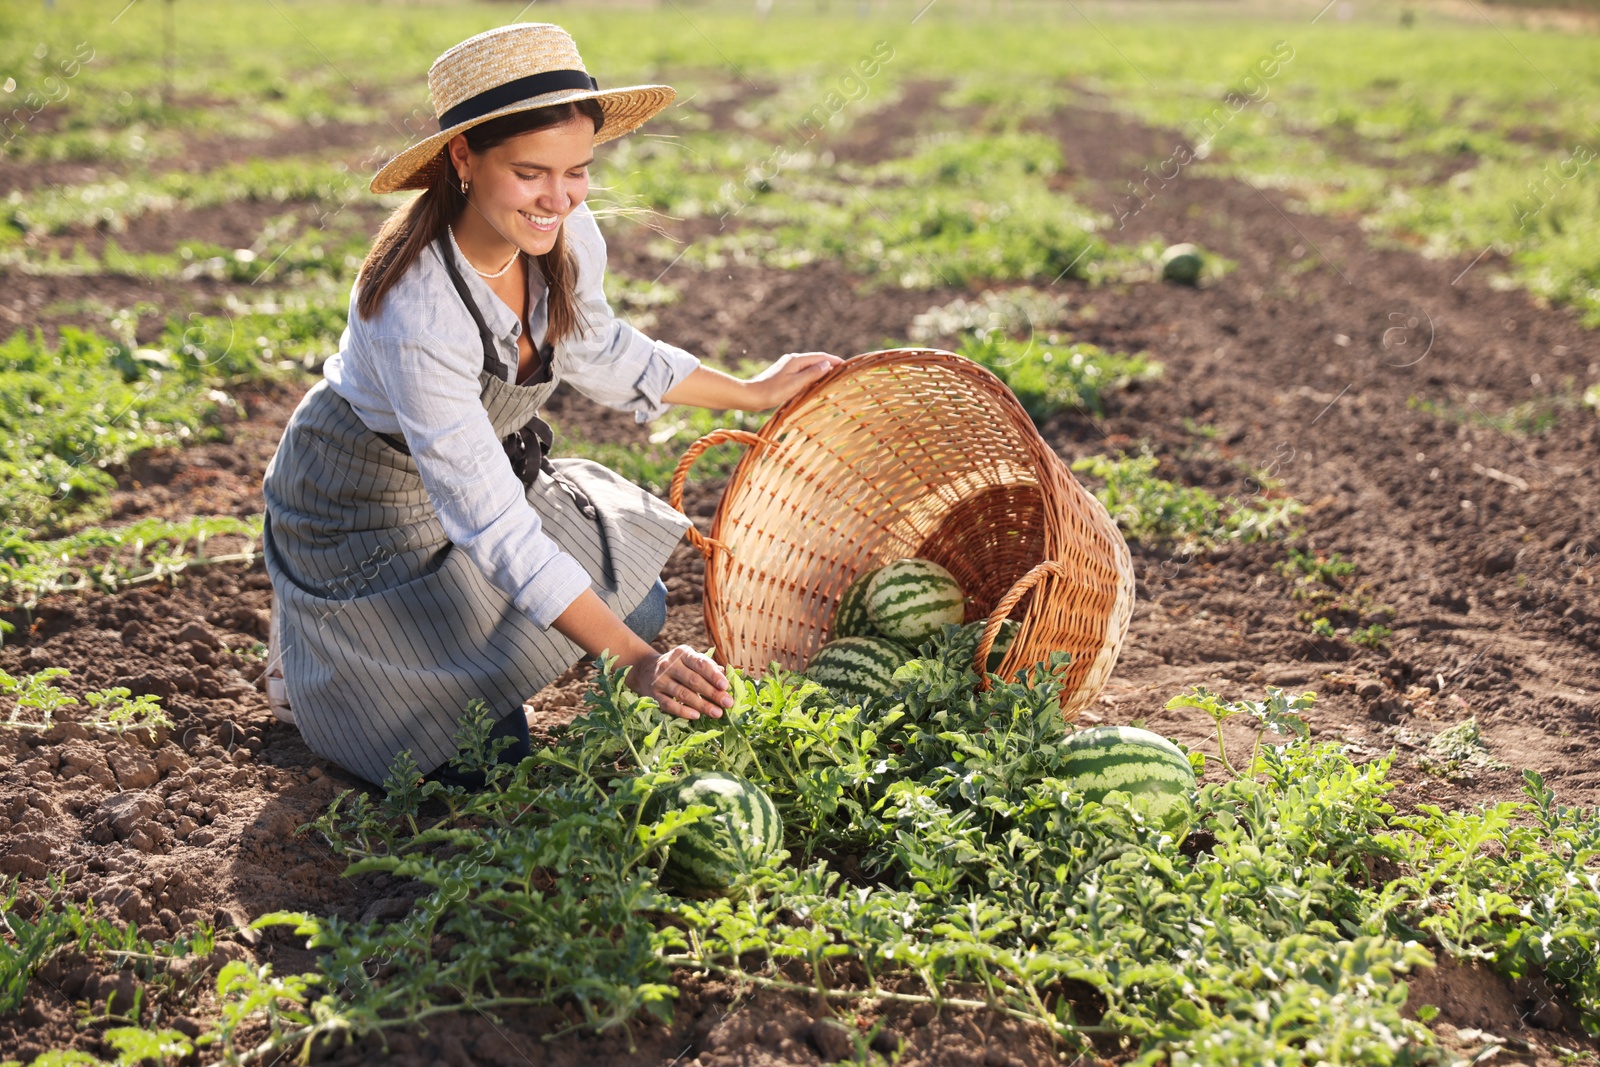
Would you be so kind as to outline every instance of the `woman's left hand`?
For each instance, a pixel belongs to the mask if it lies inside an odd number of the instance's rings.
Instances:
[[[746,388],[749,399],[743,409],[752,411],[765,410],[779,406],[815,382],[834,367],[843,362],[842,358],[826,352],[786,353],[764,371],[747,381]]]

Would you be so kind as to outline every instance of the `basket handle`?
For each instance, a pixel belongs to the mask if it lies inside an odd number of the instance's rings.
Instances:
[[[711,431],[690,445],[676,465],[670,484],[669,501],[673,508],[684,514],[683,493],[689,469],[698,457],[714,445],[731,442],[754,448],[765,445],[766,441],[755,432],[723,428]],[[720,542],[701,534],[691,525],[686,532],[687,539],[709,560],[714,549],[721,548],[726,552],[726,546]]]
[[[1057,578],[1066,579],[1066,570],[1058,561],[1045,560],[1032,568],[1018,580],[996,605],[979,640],[975,655],[973,668],[980,680],[977,686],[978,691],[986,691],[990,686],[990,680],[985,669],[986,661],[1003,623],[1023,596],[1047,574]]]

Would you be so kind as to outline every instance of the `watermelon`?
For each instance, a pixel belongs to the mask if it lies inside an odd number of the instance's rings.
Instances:
[[[865,604],[865,595],[871,580],[881,568],[873,568],[857,577],[843,593],[835,609],[832,619],[830,633],[832,639],[855,636],[871,636],[874,632],[867,614]]]
[[[1090,800],[1101,801],[1112,789],[1150,798],[1150,815],[1170,828],[1179,829],[1186,826],[1192,814],[1191,798],[1198,784],[1187,757],[1170,739],[1140,728],[1106,725],[1075,732],[1066,740],[1062,766],[1063,775]]]
[[[1196,246],[1189,243],[1182,243],[1168,247],[1164,252],[1161,259],[1163,279],[1181,284],[1193,285],[1197,283],[1203,264],[1203,260]]]
[[[724,892],[737,885],[741,876],[748,870],[771,862],[783,843],[783,828],[774,804],[766,792],[749,780],[719,771],[702,771],[687,776],[653,796],[647,816],[657,819],[667,811],[683,809],[693,804],[710,805],[715,811],[681,830],[670,845],[663,873],[664,881],[675,888],[692,892]]]
[[[991,673],[996,672],[1020,629],[1020,624],[1013,619],[1006,619],[1002,622],[985,664],[985,671]],[[974,644],[973,649],[975,654],[977,641],[981,641],[981,636],[988,623],[988,619],[980,619],[966,625],[966,629],[971,633]]]
[[[964,617],[965,594],[950,572],[930,559],[910,558],[889,563],[880,569],[870,582],[866,594],[867,614],[874,628],[883,635],[913,648],[940,631],[943,625],[950,623],[959,625]]]
[[[812,657],[805,672],[807,677],[825,686],[833,696],[843,704],[865,706],[871,701],[885,698],[893,690],[892,675],[897,668],[914,656],[912,650],[894,641],[880,637],[856,636],[841,638],[824,644]]]

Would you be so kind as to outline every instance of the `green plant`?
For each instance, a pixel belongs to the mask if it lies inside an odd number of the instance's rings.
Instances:
[[[1475,716],[1471,716],[1460,723],[1441,731],[1427,741],[1425,749],[1417,761],[1419,766],[1430,773],[1453,779],[1471,779],[1475,770],[1505,769],[1507,765],[1492,756],[1482,738],[1481,731]]]
[[[0,670],[0,695],[14,696],[14,706],[2,725],[13,729],[43,731],[52,728],[59,709],[79,704],[78,700],[61,692],[55,685],[56,679],[70,677],[70,670],[58,667],[51,667],[17,678]],[[173,724],[161,708],[157,697],[147,694],[131,699],[131,691],[123,686],[85,693],[84,702],[94,709],[94,715],[84,726],[108,730],[120,735],[131,729],[145,729],[153,732],[158,728],[170,728]],[[32,709],[37,719],[25,718],[26,709]]]
[[[1153,546],[1169,545],[1193,551],[1204,551],[1231,540],[1248,543],[1280,535],[1301,506],[1293,500],[1258,496],[1242,501],[1231,497],[1220,500],[1202,488],[1179,486],[1152,475],[1160,461],[1147,451],[1140,456],[1088,456],[1073,462],[1072,469],[1090,474],[1104,483],[1094,492],[1129,538]]]
[[[10,1014],[19,1008],[25,997],[29,979],[57,949],[71,940],[72,932],[68,915],[60,911],[45,909],[31,922],[17,912],[18,892],[16,879],[12,878],[6,886],[4,899],[0,901],[0,923],[6,936],[0,939],[0,1014]]]
[[[1189,692],[1171,698],[1165,706],[1167,710],[1191,708],[1204,712],[1213,722],[1219,760],[1227,771],[1236,777],[1253,770],[1258,764],[1262,737],[1269,731],[1305,741],[1309,739],[1309,731],[1304,715],[1311,707],[1315,699],[1314,693],[1306,692],[1290,700],[1282,690],[1268,686],[1266,700],[1257,702],[1243,701],[1226,702],[1202,686],[1191,686]],[[1227,757],[1222,726],[1223,721],[1241,714],[1247,715],[1259,724],[1254,750],[1250,761],[1241,768],[1235,767]]]
[[[144,213],[173,210],[180,203],[191,209],[245,201],[270,201],[311,200],[340,204],[353,198],[360,184],[343,162],[316,157],[257,159],[198,173],[178,168],[149,178],[125,178],[80,186],[40,185],[36,190],[7,199],[0,223],[15,233],[59,233],[71,227],[101,225],[118,232]]]
[[[153,733],[158,728],[172,728],[174,724],[164,713],[156,696],[146,693],[134,699],[127,687],[116,687],[86,694],[84,700],[95,712],[93,718],[87,725],[111,730],[120,735],[131,729],[144,729]]]
[[[1563,412],[1574,410],[1580,401],[1569,395],[1559,395],[1522,402],[1497,415],[1484,412],[1473,393],[1468,395],[1464,404],[1451,401],[1438,401],[1416,396],[1408,397],[1407,404],[1408,409],[1420,411],[1457,425],[1469,424],[1487,427],[1507,436],[1538,436],[1546,434],[1557,425]]]
[[[36,541],[16,527],[0,527],[0,606],[17,606],[31,611],[41,597],[58,593],[94,590],[112,591],[148,582],[175,581],[190,568],[228,563],[252,563],[258,558],[257,547],[264,522],[260,515],[242,519],[229,516],[197,517],[184,520],[145,519],[117,529],[90,528],[53,541]],[[212,554],[209,548],[214,539],[232,545],[238,550]]]
[[[1053,139],[1030,131],[931,139],[908,156],[861,169],[834,163],[808,148],[775,153],[781,164],[773,178],[750,184],[749,173],[776,158],[770,142],[722,133],[685,135],[677,145],[645,143],[623,146],[612,161],[628,174],[627,190],[638,203],[682,217],[713,217],[740,225],[680,250],[661,240],[653,248],[662,258],[714,270],[732,262],[791,268],[824,259],[840,261],[868,287],[958,286],[980,281],[1107,277],[1138,259],[1095,236],[1100,220],[1051,184],[1061,165],[1061,150]]]
[[[45,894],[22,891],[13,877],[5,886],[0,904],[0,1013],[8,1014],[17,1010],[26,999],[29,979],[59,952],[70,948],[86,956],[101,956],[115,968],[132,967],[145,982],[171,990],[179,984],[169,971],[173,961],[210,954],[215,945],[210,925],[202,925],[170,940],[146,941],[132,926],[116,923],[68,898],[57,877],[51,879]]]
[[[1202,709],[1217,725],[1241,713],[1289,740],[1256,746],[1248,764],[1217,752],[1230,777],[1201,786],[1187,849],[1121,792],[1090,801],[1062,772],[1071,733],[1056,704],[1062,655],[980,693],[970,667],[976,633],[952,625],[895,672],[892,699],[868,716],[831,700],[820,686],[778,669],[759,682],[731,670],[734,705],[722,719],[685,723],[624,688],[616,661],[603,662],[585,712],[546,749],[513,766],[495,765],[487,705],[468,709],[458,766],[490,771],[481,794],[425,781],[405,755],[395,763],[384,800],[347,792],[310,828],[350,861],[349,871],[415,878],[430,889],[406,916],[385,925],[275,913],[253,925],[292,924],[320,954],[318,982],[233,964],[219,977],[224,1016],[196,1041],[247,1063],[461,1011],[501,1012],[535,1004],[567,1004],[586,1027],[615,1027],[640,1012],[670,1015],[677,970],[723,975],[753,986],[806,992],[837,1004],[916,1003],[989,1010],[1044,1028],[1084,1052],[1090,1039],[1138,1062],[1441,1063],[1428,1029],[1402,1015],[1406,976],[1441,953],[1485,960],[1511,977],[1539,969],[1600,1032],[1600,982],[1588,964],[1600,943],[1600,813],[1558,807],[1538,776],[1527,775],[1530,802],[1449,813],[1427,805],[1404,817],[1387,804],[1389,758],[1356,765],[1339,745],[1312,743],[1304,718],[1314,698],[1269,689],[1263,701],[1226,701],[1198,687],[1169,705]],[[652,814],[652,797],[699,770],[759,781],[782,816],[788,862],[758,867],[733,895],[689,900],[663,888],[659,868],[695,810]],[[834,860],[849,857],[854,874],[843,879]]]
[[[5,722],[5,726],[18,729],[48,730],[53,724],[56,712],[61,708],[76,705],[79,701],[63,693],[54,685],[55,680],[71,674],[66,668],[50,667],[19,678],[0,670],[0,693],[14,697],[14,705]],[[30,709],[37,714],[38,722],[33,722],[22,717],[28,712],[24,709]]]
[[[0,506],[8,525],[31,536],[48,536],[105,516],[107,499],[133,454],[156,447],[180,447],[220,436],[222,424],[245,413],[228,389],[244,383],[302,372],[305,357],[335,350],[345,311],[318,307],[295,311],[251,312],[215,317],[169,317],[158,339],[144,346],[133,340],[138,314],[112,316],[113,337],[64,325],[55,344],[46,343],[42,330],[16,331],[0,345]]]
[[[1393,632],[1391,628],[1380,623],[1373,623],[1365,627],[1354,630],[1350,636],[1350,640],[1354,643],[1373,650],[1379,650],[1384,642]]]
[[[1163,372],[1162,365],[1139,355],[1106,352],[1095,345],[1075,342],[1065,345],[1044,344],[1034,338],[1024,342],[1010,340],[997,332],[969,335],[957,351],[990,370],[1007,383],[1034,421],[1040,421],[1059,411],[1070,409],[1093,414],[1103,414],[1103,399],[1109,394],[1123,390],[1134,384],[1159,378]]]
[[[1320,557],[1311,551],[1288,547],[1287,559],[1274,562],[1273,569],[1283,576],[1296,578],[1297,587],[1319,583],[1330,586],[1337,586],[1340,579],[1353,575],[1356,570],[1356,563],[1343,559],[1337,551],[1329,557]]]

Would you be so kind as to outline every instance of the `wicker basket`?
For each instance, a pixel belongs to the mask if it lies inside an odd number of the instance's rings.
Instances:
[[[949,568],[969,597],[965,620],[989,619],[974,660],[980,671],[1003,619],[1015,614],[1021,626],[997,673],[1006,678],[1060,649],[1073,655],[1063,675],[1062,709],[1069,719],[1096,697],[1110,676],[1132,614],[1134,580],[1128,548],[1108,514],[1043,440],[1011,391],[990,372],[961,356],[933,349],[896,349],[856,356],[782,406],[758,433],[719,429],[689,447],[675,470],[669,499],[680,511],[686,474],[697,457],[714,444],[731,441],[749,446],[723,491],[708,538],[691,529],[689,539],[706,556],[704,619],[722,662],[753,674],[773,663],[798,671],[828,638],[836,600],[859,574],[894,559],[917,555]]]

